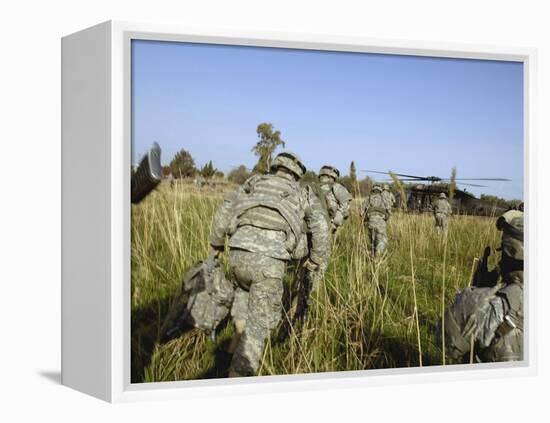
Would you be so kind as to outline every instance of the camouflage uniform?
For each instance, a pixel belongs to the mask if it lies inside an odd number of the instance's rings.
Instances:
[[[383,189],[382,196],[384,200],[389,206],[390,209],[394,208],[394,207],[396,203],[396,199],[394,195],[390,190],[388,185],[384,183]]]
[[[338,170],[332,166],[324,165],[319,172],[320,183],[321,182],[320,188],[326,202],[327,210],[330,219],[331,227],[331,232],[336,232],[342,225],[344,221],[349,215],[349,209],[352,197],[348,190],[342,185],[336,182],[336,181],[340,174]]]
[[[386,222],[391,214],[391,210],[388,204],[384,200],[382,194],[382,190],[379,186],[375,186],[367,200],[363,212],[363,216],[366,221],[372,245],[372,251],[374,255],[379,255],[384,251],[388,243],[386,229]]]
[[[452,209],[444,193],[441,193],[439,198],[436,202],[434,206],[434,212],[436,227],[439,232],[444,231],[442,232],[446,233],[448,229],[448,218],[452,213]]]
[[[229,264],[236,283],[235,296],[231,312],[236,328],[235,349],[230,368],[229,376],[246,376],[256,374],[260,364],[266,339],[281,319],[283,284],[282,280],[289,260],[307,257],[315,266],[327,262],[329,243],[328,224],[318,198],[309,187],[303,187],[297,182],[306,170],[297,157],[289,153],[281,153],[273,161],[271,167],[272,174],[251,176],[235,193],[228,196],[215,215],[210,236],[210,244],[217,250],[223,249],[225,238],[229,237]],[[311,247],[308,252],[307,231],[311,237]]]
[[[460,358],[473,349],[479,361],[490,362],[523,360],[523,212],[514,210],[505,213],[497,220],[497,228],[503,231],[501,246],[502,255],[498,267],[500,282],[493,287],[470,287],[457,294],[454,302],[445,313],[445,332],[447,354],[454,358]]]

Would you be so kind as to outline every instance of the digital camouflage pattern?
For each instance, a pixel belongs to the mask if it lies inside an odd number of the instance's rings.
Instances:
[[[372,251],[374,255],[379,255],[386,249],[388,242],[386,228],[388,219],[391,214],[391,209],[388,203],[383,199],[380,187],[375,186],[372,192],[366,201],[363,211],[363,217],[367,225]]]
[[[349,215],[349,210],[352,196],[344,186],[336,182],[329,181],[327,182],[321,183],[320,188],[323,195],[326,201],[327,209],[331,223],[332,232],[336,232],[342,225]]]
[[[209,242],[216,249],[222,249],[228,236],[230,266],[235,279],[236,289],[232,310],[237,334],[233,344],[234,352],[230,369],[230,376],[246,376],[255,374],[259,367],[266,338],[281,319],[281,304],[283,292],[282,280],[288,260],[306,258],[319,267],[328,261],[329,249],[329,231],[328,222],[319,200],[310,187],[300,185],[297,179],[287,172],[279,171],[289,157],[285,152],[284,160],[275,159],[272,166],[275,174],[252,176],[235,192],[227,196],[214,216]],[[293,173],[304,166],[292,159]],[[308,250],[308,235],[310,246]]]
[[[229,263],[237,284],[233,305],[231,312],[239,338],[234,353],[230,369],[229,376],[251,376],[257,373],[263,353],[265,341],[269,336],[271,331],[276,328],[281,319],[283,288],[283,279],[286,269],[286,261],[272,258],[261,254],[238,250],[230,250],[229,257]]]
[[[189,296],[186,309],[189,314],[189,319],[192,326],[205,330],[212,333],[220,323],[228,314],[233,301],[234,291],[231,283],[225,277],[221,264],[217,258],[211,256],[201,264],[191,269],[184,278],[183,285],[184,290]]]
[[[386,183],[383,188],[382,196],[384,200],[391,210],[394,207],[396,203],[396,199],[393,193],[389,190],[389,187]]]
[[[447,199],[445,198],[438,198],[434,205],[434,212],[436,228],[440,232],[442,231],[446,233],[448,229],[448,221],[449,217],[452,213],[452,209]]]
[[[319,200],[310,187],[303,187],[289,175],[279,174],[270,174],[266,175],[255,175],[248,179],[236,192],[229,194],[215,214],[209,240],[211,245],[217,248],[223,248],[226,236],[229,236],[229,247],[264,254],[274,258],[286,260],[308,257],[317,264],[326,262],[329,254],[328,223]],[[311,237],[311,248],[308,252],[307,234]],[[248,235],[254,236],[254,241],[250,240]],[[259,233],[253,228],[262,229]]]
[[[445,325],[446,347],[451,357],[458,358],[468,352],[474,352],[479,361],[490,362],[523,360],[523,213],[514,210],[506,213],[497,220],[497,228],[503,231],[501,247],[502,255],[498,267],[501,281],[494,287],[470,287],[457,294],[454,302],[445,313]]]

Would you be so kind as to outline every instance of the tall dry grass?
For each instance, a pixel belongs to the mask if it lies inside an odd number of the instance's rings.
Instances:
[[[434,228],[434,219],[432,215],[395,213],[388,224],[389,248],[378,260],[371,259],[368,235],[360,218],[358,202],[354,201],[350,217],[333,241],[333,253],[323,283],[314,295],[307,320],[301,330],[294,333],[283,343],[276,342],[276,331],[267,343],[259,374],[288,374],[447,364],[441,342],[436,336],[436,326],[441,323],[443,307],[452,300],[456,292],[469,284],[474,261],[486,245],[496,247],[498,238],[493,219],[467,216],[455,216],[451,220],[447,237],[439,235]],[[186,270],[196,262],[206,257],[208,250],[207,240],[213,215],[224,194],[207,188],[200,191],[181,183],[173,189],[163,186],[132,211],[132,381],[160,381],[218,377],[223,376],[229,359],[225,351],[233,330],[231,323],[223,328],[214,343],[203,332],[193,331],[165,344],[158,342],[160,326]],[[290,265],[284,282],[288,289],[293,284],[297,271]]]

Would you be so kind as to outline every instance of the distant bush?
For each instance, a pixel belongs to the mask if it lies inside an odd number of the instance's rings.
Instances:
[[[170,163],[170,167],[172,175],[176,178],[191,177],[195,176],[196,172],[195,164],[194,160],[189,152],[183,149],[176,154]]]
[[[244,165],[242,165],[232,170],[228,173],[227,179],[232,182],[240,185],[241,184],[245,182],[250,176],[251,174]]]

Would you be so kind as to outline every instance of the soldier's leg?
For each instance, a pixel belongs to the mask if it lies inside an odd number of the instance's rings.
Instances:
[[[368,231],[369,241],[370,239],[371,254],[374,255],[376,254],[377,237],[377,233],[376,228],[371,218],[369,218],[367,225]]]
[[[385,221],[381,221],[377,226],[377,249],[376,251],[377,255],[381,254],[385,251],[387,244],[387,240],[386,225]]]
[[[241,288],[237,287],[234,298],[231,311],[231,315],[234,323],[235,328],[235,332],[228,350],[229,353],[234,353],[234,352],[243,333],[245,328],[248,311],[248,301],[249,293]]]
[[[242,376],[248,376],[256,374],[262,358],[265,342],[271,332],[277,325],[281,319],[283,286],[282,280],[285,272],[285,261],[261,257],[251,257],[248,266],[255,267],[254,276],[255,280],[251,283],[248,298],[248,306],[247,317],[243,333],[237,345],[231,364],[229,377]]]
[[[442,217],[442,229],[444,233],[447,233],[448,227],[448,218],[449,217],[446,216]]]

